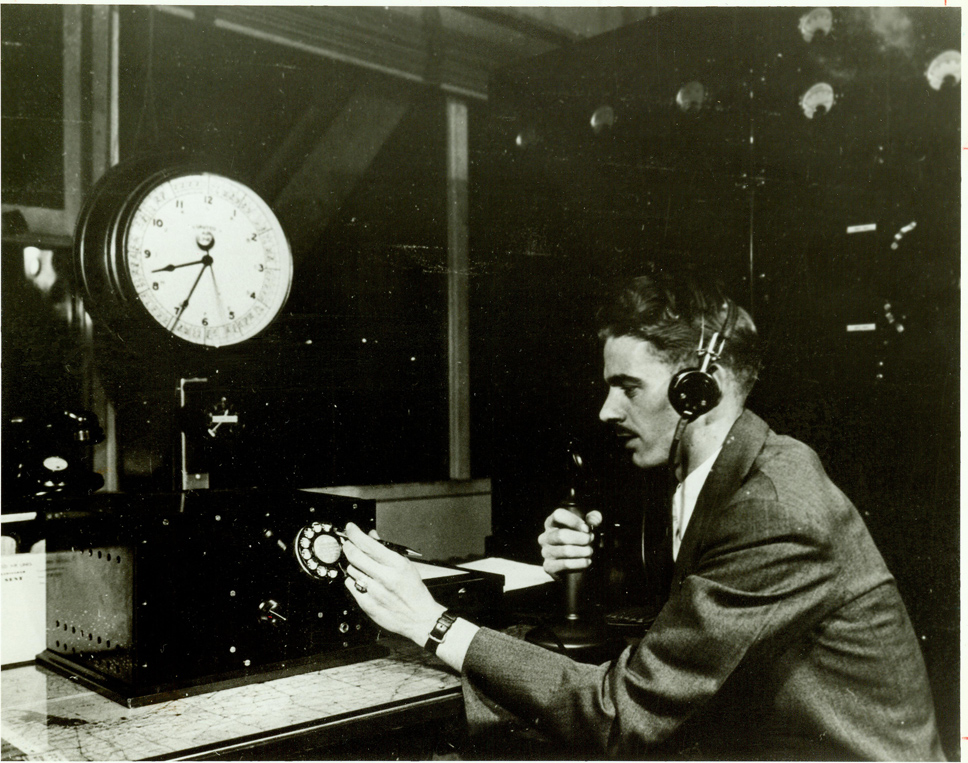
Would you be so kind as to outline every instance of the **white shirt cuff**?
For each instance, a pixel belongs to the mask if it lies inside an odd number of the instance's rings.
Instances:
[[[458,618],[452,625],[438,646],[436,653],[438,657],[450,667],[459,672],[461,671],[464,659],[471,642],[478,631],[478,626],[462,618]]]

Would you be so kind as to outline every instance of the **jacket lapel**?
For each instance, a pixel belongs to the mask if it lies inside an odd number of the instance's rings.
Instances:
[[[685,533],[675,565],[672,586],[673,591],[677,590],[694,567],[696,554],[700,548],[705,526],[714,512],[734,495],[740,487],[765,443],[770,428],[763,420],[749,410],[744,410],[731,429],[697,500],[696,506]]]

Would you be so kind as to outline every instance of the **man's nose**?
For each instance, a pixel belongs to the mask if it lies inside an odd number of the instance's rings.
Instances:
[[[615,397],[620,391],[615,388],[610,388],[599,414],[600,420],[605,423],[612,423],[621,421],[624,417]]]

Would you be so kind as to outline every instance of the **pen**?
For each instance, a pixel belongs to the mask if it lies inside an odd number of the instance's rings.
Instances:
[[[415,550],[404,545],[395,543],[380,539],[374,539],[389,549],[407,557],[423,557],[422,553]],[[336,535],[343,539],[349,539],[341,530],[334,530]]]

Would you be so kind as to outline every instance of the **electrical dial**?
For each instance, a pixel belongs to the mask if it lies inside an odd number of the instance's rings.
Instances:
[[[341,576],[341,569],[339,563],[342,556],[342,545],[333,525],[323,522],[315,522],[302,528],[298,531],[294,545],[295,554],[301,570],[314,579],[331,582]]]
[[[239,435],[242,428],[239,415],[235,407],[226,397],[222,396],[219,402],[208,407],[204,414],[205,433],[208,437],[222,441],[234,438]]]

